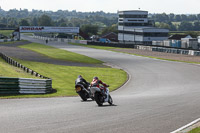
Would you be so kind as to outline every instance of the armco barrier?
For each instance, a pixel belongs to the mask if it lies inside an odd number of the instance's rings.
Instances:
[[[53,89],[52,88],[52,80],[50,79],[37,79],[19,78],[14,78],[0,77],[0,94],[42,94],[51,93]]]
[[[172,53],[177,54],[191,55],[194,56],[200,56],[200,51],[194,50],[181,49],[175,48],[167,48],[163,47],[149,46],[136,45],[135,48],[137,49],[148,50],[158,52]]]

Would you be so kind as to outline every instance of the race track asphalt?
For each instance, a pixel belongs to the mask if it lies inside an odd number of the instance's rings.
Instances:
[[[177,129],[200,117],[200,69],[200,65],[166,61],[142,57],[102,50],[94,49],[66,44],[61,42],[50,42],[47,44],[56,47],[92,57],[113,64],[122,68],[128,72],[130,76],[129,82],[119,89],[111,93],[115,106],[108,106],[98,107],[95,102],[91,101],[85,102],[81,102],[80,97],[45,98],[12,99],[0,99],[0,131],[4,133],[85,133],[137,133],[168,133]],[[44,43],[44,41],[31,38],[25,38],[32,42]]]

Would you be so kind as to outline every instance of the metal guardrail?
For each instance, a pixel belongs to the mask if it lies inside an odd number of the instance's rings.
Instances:
[[[5,60],[9,64],[22,69],[26,72],[37,77],[43,78],[45,79],[39,79],[21,78],[16,78],[0,77],[0,94],[44,94],[53,92],[52,85],[52,79],[51,79],[40,74],[26,67],[2,53],[0,53],[0,57]]]
[[[51,79],[47,77],[40,74],[35,71],[24,66],[16,61],[15,61],[11,58],[2,53],[0,53],[0,57],[6,61],[7,63],[11,65],[22,69],[26,72],[31,74],[32,75],[36,75],[34,76],[42,78],[47,79]]]
[[[135,48],[138,49],[153,51],[160,52],[170,53],[177,54],[189,55],[196,56],[200,56],[200,51],[194,50],[181,49],[177,48],[173,48],[169,47],[171,48],[162,47],[150,46],[136,45],[135,44]]]
[[[38,79],[20,78],[14,78],[0,77],[0,94],[42,94],[51,93],[53,89],[52,88],[52,80],[50,79]]]

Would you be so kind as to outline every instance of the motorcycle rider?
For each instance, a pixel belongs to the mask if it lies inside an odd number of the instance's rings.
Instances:
[[[78,83],[82,83],[85,88],[88,89],[89,84],[80,74],[77,79],[75,81],[75,85]]]
[[[94,77],[92,82],[91,83],[92,88],[93,87],[97,87],[101,89],[104,95],[107,95],[105,94],[107,91],[106,87],[108,87],[108,85],[104,83],[100,80],[99,79],[98,77]],[[100,86],[101,83],[103,86]]]

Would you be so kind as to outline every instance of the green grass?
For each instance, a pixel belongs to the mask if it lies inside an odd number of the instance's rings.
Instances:
[[[42,54],[52,58],[68,61],[75,62],[85,63],[92,64],[102,64],[103,62],[86,56],[78,54],[64,50],[63,50],[49,46],[44,45],[36,43],[32,43],[25,45],[19,47],[21,48],[25,48]]]
[[[58,65],[43,63],[27,61],[20,60],[18,59],[13,59],[15,60],[27,67],[39,73],[44,76],[52,78],[53,85],[52,83],[53,88],[57,90],[57,92],[56,93],[41,95],[21,95],[5,96],[1,96],[0,98],[16,98],[37,97],[51,97],[72,96],[77,95],[77,94],[74,89],[74,83],[77,76],[81,74],[88,82],[92,82],[91,81],[94,76],[98,76],[102,81],[110,85],[109,89],[112,91],[112,90],[116,89],[122,85],[127,79],[127,74],[125,71],[118,69],[108,68],[88,67],[84,67],[66,66]],[[47,55],[50,57],[64,60],[68,60],[76,62],[81,62],[78,60],[84,60],[84,63],[102,63],[102,62],[91,58],[63,50],[47,46],[34,43],[30,44],[21,46],[28,49],[33,50],[42,54]],[[11,69],[6,70],[3,70],[8,68],[9,67],[4,67],[4,69],[0,68],[0,70],[4,71],[4,73],[2,72],[0,73],[4,76],[9,77],[15,77],[16,73],[9,75],[10,70]],[[17,68],[10,67],[12,69],[16,69],[17,72],[21,71]],[[20,74],[18,77],[27,77]],[[8,63],[7,66],[9,66]]]
[[[21,40],[19,41],[14,41],[4,42],[0,42],[0,46],[2,44],[13,44],[17,42],[22,42],[26,40]]]
[[[117,49],[121,49],[116,47],[103,46],[89,45],[82,44],[78,43],[69,43],[69,44],[81,46],[92,48],[99,49],[108,50]]]
[[[16,98],[35,97],[55,97],[68,96],[72,96],[77,95],[74,89],[75,80],[80,73],[88,82],[92,82],[91,81],[94,76],[98,76],[102,81],[110,85],[110,90],[113,90],[121,86],[127,79],[127,73],[122,70],[110,68],[103,68],[83,67],[79,67],[65,66],[49,64],[36,62],[24,61],[16,59],[15,60],[19,62],[25,66],[36,71],[37,72],[45,76],[52,78],[53,84],[53,88],[57,90],[57,92],[56,93],[41,95],[27,95],[7,96],[1,96],[0,98]]]
[[[0,30],[0,34],[2,34],[8,37],[10,36],[11,33],[12,35],[13,30]]]
[[[25,35],[29,36],[33,36],[33,33],[22,33]]]
[[[190,133],[200,133],[200,127],[198,127],[194,129],[189,132]]]
[[[36,77],[31,75],[16,67],[12,66],[7,63],[1,58],[0,59],[0,77],[10,77],[23,78],[21,77],[26,78],[38,78]]]

